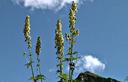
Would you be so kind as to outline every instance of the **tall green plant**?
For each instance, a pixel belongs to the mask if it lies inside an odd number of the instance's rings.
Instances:
[[[76,22],[76,17],[77,7],[77,3],[76,3],[73,1],[70,11],[69,16],[69,26],[70,32],[68,33],[66,33],[66,39],[69,43],[70,47],[69,45],[68,52],[68,56],[67,60],[69,63],[69,82],[72,82],[74,70],[75,69],[75,65],[74,61],[78,59],[75,55],[78,53],[75,51],[74,50],[74,46],[76,42],[76,38],[79,34],[79,30],[75,28],[77,27],[75,26]]]
[[[41,73],[41,69],[40,58],[41,46],[41,39],[39,35],[37,38],[36,48],[35,51],[37,55],[36,54],[37,60],[37,66],[38,76],[37,74],[36,79],[41,81],[42,82],[42,79],[43,81],[45,76]]]
[[[64,65],[63,67],[63,62],[64,56],[63,58],[64,50],[63,52],[64,48],[64,40],[62,32],[62,25],[61,20],[60,18],[57,22],[56,26],[55,35],[55,47],[57,50],[56,54],[57,54],[58,63],[57,68],[58,66],[57,74],[58,72],[58,77],[60,78],[59,82],[65,82],[66,79],[65,76],[63,69]]]
[[[33,67],[33,63],[32,52],[32,45],[30,33],[30,17],[28,16],[26,16],[25,23],[24,33],[25,41],[26,42],[29,55],[29,61],[26,65],[28,69],[29,67],[31,70],[32,76],[32,80],[35,82],[36,82],[34,71]]]
[[[41,41],[39,36],[37,39],[36,51],[37,57],[37,67],[39,70],[39,74],[37,75],[35,75],[34,71],[35,73],[34,68],[34,64],[33,66],[34,61],[32,51],[32,45],[30,33],[30,16],[26,16],[24,29],[24,33],[25,41],[27,45],[28,56],[25,52],[24,54],[28,57],[25,58],[29,58],[28,62],[29,63],[25,64],[29,70],[29,68],[30,68],[32,75],[30,79],[34,81],[32,82],[36,82],[40,80],[42,81],[40,82],[42,82],[43,78],[44,80],[44,75],[42,75],[40,69],[41,71],[40,66],[40,61],[39,57],[41,46]]]

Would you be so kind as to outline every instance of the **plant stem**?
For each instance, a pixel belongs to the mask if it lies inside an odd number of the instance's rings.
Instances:
[[[37,55],[37,63],[38,67],[37,65],[39,73],[41,75],[42,75],[41,71],[40,62],[39,55]],[[42,82],[42,78],[41,81]]]
[[[69,59],[70,57],[69,65],[70,69],[69,67],[69,81],[72,82],[72,78],[73,72],[71,65],[73,62],[72,57],[73,59],[73,50],[74,44],[73,46],[74,40],[72,32],[71,35],[70,46],[71,52],[69,56],[70,56]]]
[[[61,57],[59,61],[60,65],[60,75],[64,74],[63,73],[63,68],[62,57]],[[63,82],[63,78],[61,78],[60,81]],[[62,56],[62,55],[61,54],[61,56]]]
[[[28,48],[29,52],[29,55],[30,59],[29,59],[31,63],[30,65],[32,74],[32,77],[35,79],[32,81],[36,82],[35,76],[34,73],[33,65],[32,62],[33,64],[32,57],[32,52],[31,48]]]

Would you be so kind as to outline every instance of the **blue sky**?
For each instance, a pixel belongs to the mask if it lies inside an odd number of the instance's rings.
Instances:
[[[25,61],[25,60],[22,54],[25,50],[26,46],[24,40],[23,32],[25,16],[30,14],[31,20],[31,35],[33,43],[35,43],[36,39],[37,36],[40,35],[42,39],[42,50],[41,59],[42,71],[47,77],[45,81],[43,82],[56,82],[57,78],[56,74],[54,70],[56,67],[56,53],[55,55],[56,50],[54,48],[54,33],[56,22],[59,17],[61,17],[63,22],[63,33],[67,32],[68,30],[68,16],[70,4],[64,7],[58,11],[57,12],[52,9],[33,9],[33,10],[29,7],[24,7],[23,4],[19,4],[19,5],[15,3],[10,0],[0,0],[0,54],[0,82],[32,82],[27,79],[28,77],[29,79],[31,72],[30,74],[29,70],[24,67]],[[123,81],[128,74],[128,62],[127,64],[128,58],[128,22],[128,10],[127,12],[128,6],[128,0],[95,0],[92,2],[85,2],[81,5],[79,6],[77,16],[77,22],[76,26],[80,31],[80,35],[77,39],[77,44],[75,49],[79,52],[79,55],[83,56],[89,54],[90,54],[95,57],[96,57],[105,64],[105,68],[102,72],[97,72],[98,74],[106,77],[110,77]],[[53,69],[53,72],[48,70]],[[35,46],[35,44],[32,45]]]

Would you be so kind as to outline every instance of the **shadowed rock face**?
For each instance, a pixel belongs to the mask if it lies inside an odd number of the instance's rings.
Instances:
[[[95,74],[88,71],[87,71],[83,73],[80,73],[78,77],[76,79],[77,82],[120,82],[120,81],[110,78],[105,78]]]

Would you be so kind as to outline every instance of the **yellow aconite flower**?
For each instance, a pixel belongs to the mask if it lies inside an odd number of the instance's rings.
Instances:
[[[39,55],[41,51],[41,41],[40,36],[38,36],[36,46],[36,54]]]
[[[56,46],[55,46],[57,49],[57,53],[59,54],[63,53],[64,45],[64,39],[62,33],[62,24],[60,18],[57,22],[57,26],[56,24],[57,28],[56,26],[55,37],[55,42]]]
[[[26,16],[25,22],[25,26],[24,30],[25,42],[29,37],[30,39],[30,17],[28,16]]]
[[[76,4],[73,0],[72,6],[72,10],[75,12],[77,11],[77,2]]]
[[[28,46],[28,48],[31,48],[32,47],[31,42],[30,29],[30,16],[26,16],[25,23],[24,33],[25,41],[27,42]]]
[[[79,30],[75,28],[76,18],[77,7],[77,3],[76,3],[73,1],[70,11],[69,16],[69,20],[70,26],[69,24],[70,32],[75,36],[79,35]]]
[[[62,26],[60,18],[57,22],[57,30],[58,32],[62,32]]]
[[[76,17],[77,5],[78,4],[73,1],[70,11],[69,16],[69,24],[70,22],[69,28],[70,26],[70,32],[72,33],[75,29]]]

